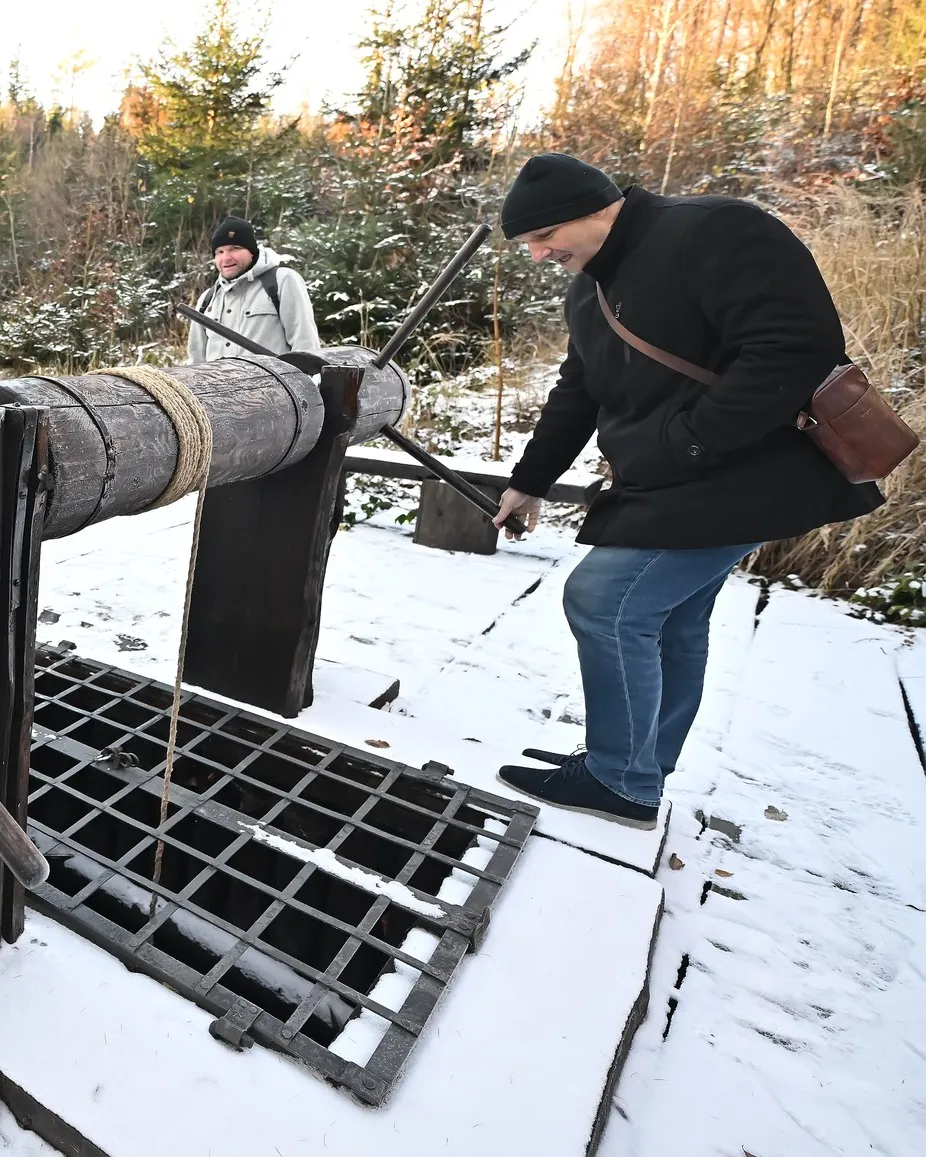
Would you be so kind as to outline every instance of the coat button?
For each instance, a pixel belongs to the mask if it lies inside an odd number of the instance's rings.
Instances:
[[[230,341],[226,341],[225,345],[230,347],[231,343]]]
[[[693,444],[688,447],[688,453],[692,458],[696,458],[700,456],[702,452],[702,448],[700,446]]]

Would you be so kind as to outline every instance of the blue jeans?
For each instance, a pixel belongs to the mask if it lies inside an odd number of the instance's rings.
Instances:
[[[672,771],[700,704],[707,657],[709,620],[716,596],[734,565],[760,544],[690,550],[653,550],[618,547],[594,547],[566,581],[563,608],[577,642],[586,708],[586,766],[600,782],[626,799],[645,804],[659,802],[665,776]]]

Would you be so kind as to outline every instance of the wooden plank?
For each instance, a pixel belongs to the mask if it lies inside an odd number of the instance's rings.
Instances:
[[[664,911],[664,899],[657,909],[652,930],[645,979],[637,999],[628,1016],[610,1067],[586,1149],[585,1157],[594,1157],[598,1153],[606,1128],[615,1108],[614,1098],[637,1031],[643,1023],[648,1013],[653,962],[659,929]]]
[[[430,477],[422,482],[418,513],[415,521],[414,540],[415,544],[439,549],[485,555],[495,554],[497,548],[498,532],[491,519],[448,485]],[[496,503],[501,499],[501,490],[480,486],[481,490]]]
[[[365,446],[361,448],[351,448],[346,455],[345,467],[348,473],[359,473],[405,480],[423,480],[433,478],[424,466],[400,453]],[[597,494],[604,482],[603,477],[579,470],[571,470],[566,472],[552,488],[546,501],[587,506]],[[511,468],[505,464],[483,461],[478,459],[453,456],[441,458],[445,463],[475,485],[502,490],[507,486]]]
[[[323,585],[331,539],[339,523],[343,494],[342,463],[349,439],[363,370],[331,366],[322,373],[322,392],[326,405],[326,419],[315,449],[304,460],[279,473],[218,488],[206,493],[193,591],[184,677],[187,683],[291,718],[312,701],[312,668],[317,645]]]
[[[103,1150],[89,1140],[25,1090],[0,1072],[0,1102],[6,1105],[21,1128],[33,1133],[66,1157],[107,1157]]]

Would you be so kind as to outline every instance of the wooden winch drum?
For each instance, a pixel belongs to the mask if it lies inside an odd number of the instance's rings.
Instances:
[[[65,536],[101,520],[145,510],[166,490],[177,463],[177,435],[168,415],[144,389],[118,376],[103,373],[68,377],[32,376],[0,382],[0,403],[49,407],[49,458],[52,481],[43,530],[45,540]],[[208,487],[257,478],[279,471],[305,458],[317,444],[324,420],[324,407],[318,381],[279,358],[249,355],[166,369],[202,402],[213,428],[213,455]],[[400,420],[408,400],[408,381],[393,362],[381,369],[371,365],[376,353],[357,347],[339,347],[323,353],[331,363],[365,367],[358,402],[358,417],[351,436],[352,444],[372,439],[384,426]]]
[[[378,353],[364,347],[354,346],[341,346],[323,349],[322,356],[333,365],[359,367],[365,370],[359,397],[357,418],[350,440],[352,446],[371,440],[387,425],[397,425],[404,415],[410,398],[410,386],[407,378],[394,362],[390,362],[383,369],[372,364]]]

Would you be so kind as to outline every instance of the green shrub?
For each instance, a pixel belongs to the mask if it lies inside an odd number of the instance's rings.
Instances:
[[[889,578],[878,586],[858,589],[851,597],[850,601],[859,616],[879,622],[887,622],[910,626],[926,626],[926,567],[914,570],[908,570],[896,577]]]

